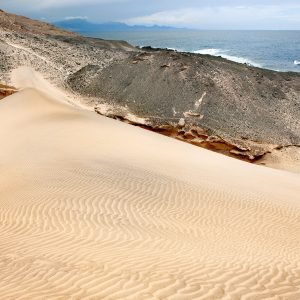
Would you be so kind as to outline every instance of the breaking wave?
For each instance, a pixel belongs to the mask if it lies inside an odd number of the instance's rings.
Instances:
[[[300,65],[300,61],[296,60],[294,62],[295,65]]]
[[[262,65],[251,60],[247,58],[237,56],[229,55],[227,50],[217,49],[211,48],[213,49],[203,49],[195,51],[194,52],[194,53],[199,54],[206,54],[214,56],[220,56],[228,60],[244,64],[246,64],[257,67],[262,67]]]

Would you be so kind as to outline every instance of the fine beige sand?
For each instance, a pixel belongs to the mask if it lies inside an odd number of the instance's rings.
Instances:
[[[202,149],[77,108],[65,102],[64,96],[31,70],[22,68],[13,73],[14,85],[24,90],[0,101],[0,299],[7,299],[183,299],[275,299],[300,299],[300,175],[249,164]]]

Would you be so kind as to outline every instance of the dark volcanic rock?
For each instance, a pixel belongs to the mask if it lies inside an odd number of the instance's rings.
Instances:
[[[72,89],[81,94],[101,98],[113,105],[126,106],[132,114],[149,119],[154,124],[178,123],[180,119],[184,117],[186,125],[204,128],[212,135],[217,135],[231,142],[244,145],[250,141],[283,145],[300,144],[300,75],[292,73],[280,73],[240,64],[216,57],[178,53],[171,51],[164,51],[154,52],[150,51],[131,55],[126,60],[119,61],[100,71],[97,66],[88,66],[73,74],[68,78],[68,83]]]

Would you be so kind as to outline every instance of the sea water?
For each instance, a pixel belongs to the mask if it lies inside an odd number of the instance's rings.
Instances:
[[[109,32],[85,33],[85,35],[101,38],[116,40],[124,40],[136,46],[150,46],[158,48],[167,48],[182,51],[203,54],[208,54],[216,56],[220,56],[233,61],[244,63],[263,68],[279,71],[289,71],[300,72],[300,31],[212,31],[190,30],[163,30],[159,31],[133,31]]]

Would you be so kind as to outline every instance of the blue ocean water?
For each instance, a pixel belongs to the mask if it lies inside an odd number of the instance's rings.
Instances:
[[[164,30],[160,31],[133,31],[111,32],[86,33],[86,35],[100,38],[116,40],[125,40],[134,45],[139,46],[149,46],[161,48],[167,48],[190,52],[208,54],[219,56],[235,61],[243,63],[247,63],[259,67],[280,71],[289,71],[300,72],[300,31],[211,31],[189,30]]]

